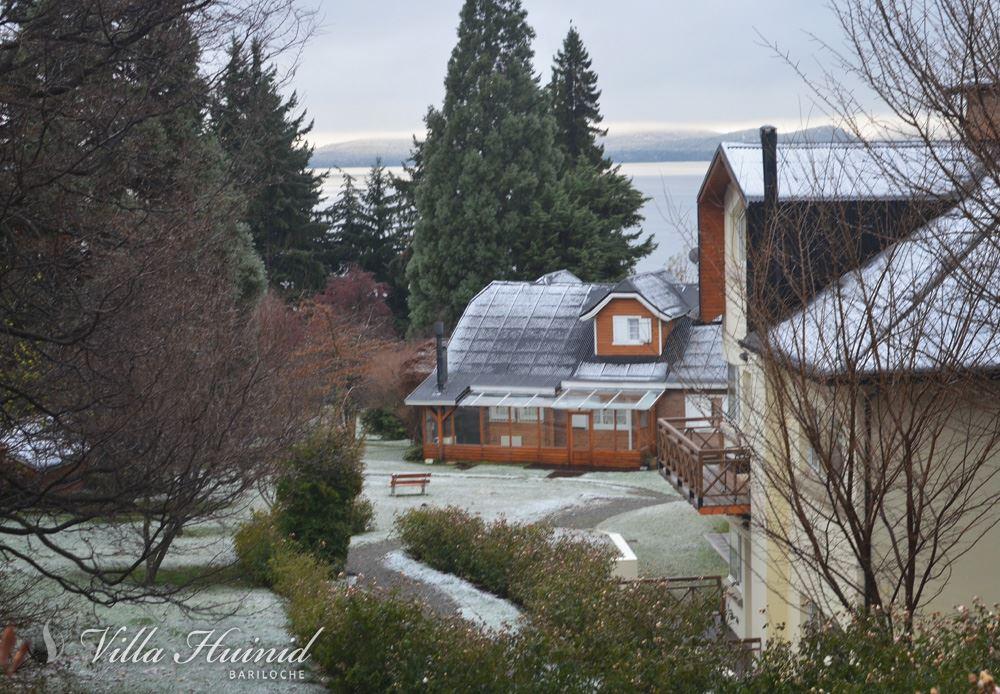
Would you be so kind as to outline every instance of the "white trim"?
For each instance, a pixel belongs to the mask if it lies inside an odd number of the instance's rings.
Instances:
[[[404,405],[409,406],[453,406],[457,403],[454,401],[446,401],[416,400],[404,399]]]
[[[581,320],[594,318],[608,303],[614,299],[633,299],[637,301],[651,312],[656,317],[669,321],[678,316],[683,315],[683,312],[677,316],[669,316],[658,310],[650,304],[639,293],[626,293],[617,292],[609,294],[599,303],[587,313],[580,316]]]
[[[542,388],[535,386],[516,386],[494,385],[490,386],[482,385],[472,385],[469,389],[471,393],[478,395],[492,393],[498,394],[502,393],[511,394],[534,395],[554,395],[556,391],[556,387],[546,388]]]
[[[661,389],[674,390],[711,391],[727,392],[727,385],[721,382],[713,383],[683,383],[641,380],[629,381],[579,381],[567,380],[560,383],[560,391],[571,389],[581,390],[590,388],[632,390],[636,391]]]

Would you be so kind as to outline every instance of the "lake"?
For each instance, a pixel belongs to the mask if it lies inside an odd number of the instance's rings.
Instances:
[[[647,233],[652,234],[657,247],[651,255],[639,262],[636,270],[645,271],[660,269],[672,255],[685,254],[696,244],[696,195],[710,162],[704,161],[691,162],[654,162],[621,164],[621,172],[631,177],[637,189],[649,198],[642,211],[645,218],[642,228]],[[354,177],[358,186],[362,186],[364,177],[369,170],[365,168],[346,168],[342,170],[332,169],[326,170],[329,174],[323,189],[324,195],[329,201],[335,198],[343,182],[342,171]],[[401,167],[390,167],[390,171],[398,175],[402,173]]]

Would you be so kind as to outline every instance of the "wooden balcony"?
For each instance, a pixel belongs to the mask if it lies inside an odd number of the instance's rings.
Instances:
[[[734,444],[719,422],[706,418],[660,418],[657,427],[657,459],[660,472],[701,514],[750,515],[750,455],[747,446]]]

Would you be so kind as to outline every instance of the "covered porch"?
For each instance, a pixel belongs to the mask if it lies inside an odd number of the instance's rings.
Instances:
[[[558,394],[488,391],[470,392],[454,407],[423,407],[424,456],[448,461],[536,463],[545,465],[595,469],[639,469],[644,455],[654,453],[656,442],[654,407],[663,389],[591,389],[567,389]]]
[[[662,475],[702,514],[748,515],[750,511],[750,449],[740,442],[737,433],[728,430],[721,417],[695,417],[691,418],[660,418],[657,424],[657,465]]]

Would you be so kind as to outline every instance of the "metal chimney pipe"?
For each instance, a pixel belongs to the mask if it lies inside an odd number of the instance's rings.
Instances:
[[[444,326],[443,322],[439,321],[435,323],[434,328],[436,343],[436,383],[438,392],[443,392],[447,381],[447,348],[444,343]]]
[[[765,125],[760,128],[760,136],[762,151],[764,196],[764,204],[770,210],[776,205],[778,198],[777,153],[777,132],[774,126]]]

